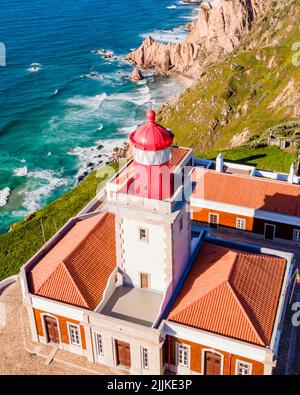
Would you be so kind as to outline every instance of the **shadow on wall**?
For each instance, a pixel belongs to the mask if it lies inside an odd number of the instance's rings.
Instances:
[[[249,156],[241,159],[234,160],[230,160],[225,158],[224,160],[229,163],[236,163],[251,166],[256,166],[259,164],[256,162],[252,162],[266,157],[268,156],[265,154],[258,154],[256,155]],[[213,158],[208,159],[213,161],[216,159],[214,158]],[[226,152],[225,153],[226,155]]]
[[[295,186],[293,191],[295,191],[293,195],[290,194],[276,193],[274,195],[266,196],[264,200],[264,204],[258,209],[261,210],[270,211],[276,213],[300,217],[300,186]]]

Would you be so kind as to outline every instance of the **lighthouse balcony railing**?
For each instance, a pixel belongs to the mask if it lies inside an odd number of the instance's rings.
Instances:
[[[139,207],[153,211],[157,211],[167,213],[172,213],[172,206],[171,202],[167,200],[163,201],[161,200],[151,199],[135,195],[120,192],[108,191],[107,198],[108,202],[112,203],[116,203],[119,205],[131,207],[135,207],[139,206]]]
[[[186,201],[185,190],[184,186],[179,186],[176,190],[172,197],[168,199],[164,200],[152,199],[135,195],[122,192],[115,191],[114,189],[107,188],[107,198],[108,202],[112,204],[116,204],[129,207],[140,207],[148,210],[155,211],[168,214],[175,211],[179,204]]]

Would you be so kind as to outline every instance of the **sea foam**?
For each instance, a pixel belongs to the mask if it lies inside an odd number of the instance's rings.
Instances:
[[[92,97],[88,97],[78,96],[68,99],[67,102],[72,105],[86,107],[94,110],[98,110],[101,106],[104,101],[108,97],[106,93],[103,93]]]
[[[61,172],[50,170],[35,170],[27,173],[28,180],[23,189],[18,192],[22,199],[22,205],[24,214],[29,214],[36,211],[40,208],[42,201],[51,195],[54,190],[61,187],[67,186],[70,184],[70,180],[66,178],[61,177]]]
[[[155,41],[165,43],[169,42],[173,42],[177,43],[184,39],[189,31],[184,27],[186,26],[181,26],[176,28],[168,30],[157,30],[150,32],[141,34],[140,36],[144,39],[150,35]]]
[[[15,169],[14,171],[14,175],[19,176],[17,177],[27,176],[28,172],[28,170],[27,166],[23,166],[23,167]]]
[[[126,137],[118,139],[112,139],[98,140],[95,146],[83,147],[75,147],[69,151],[69,155],[77,156],[78,160],[78,165],[77,180],[81,180],[80,179],[99,167],[101,165],[106,163],[112,155],[114,148],[122,146],[126,140]],[[129,133],[129,128],[126,131],[124,127],[121,132],[125,133]],[[131,126],[130,130],[132,130]]]

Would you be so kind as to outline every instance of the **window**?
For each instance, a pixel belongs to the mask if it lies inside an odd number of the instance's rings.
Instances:
[[[95,333],[96,350],[98,355],[102,355],[104,354],[103,350],[103,346],[102,335],[98,334],[100,333]]]
[[[276,226],[272,224],[265,223],[265,228],[264,235],[265,239],[269,240],[273,240],[275,236],[275,234]]]
[[[139,228],[139,240],[148,242],[148,230],[144,228]]]
[[[294,241],[300,241],[300,229],[294,229],[294,233],[293,238]]]
[[[149,274],[145,273],[140,273],[140,284],[141,288],[148,289],[150,286],[150,281],[149,277],[150,278]]]
[[[184,344],[178,344],[177,349],[177,359],[178,365],[186,367],[188,367],[189,363],[189,346],[188,346]]]
[[[179,221],[179,231],[181,231],[183,227],[183,218],[181,217]]]
[[[236,224],[236,228],[238,229],[245,230],[246,226],[246,219],[238,218],[237,217]]]
[[[143,366],[144,369],[149,369],[149,350],[147,348],[143,348],[142,350]]]
[[[209,223],[211,227],[217,227],[217,226],[219,222],[219,215],[214,213],[209,213]]]
[[[81,344],[80,333],[80,329],[78,325],[69,323],[69,331],[70,341],[72,345],[80,346]]]
[[[236,375],[251,375],[252,368],[252,364],[250,363],[243,362],[241,361],[237,361],[236,364]]]

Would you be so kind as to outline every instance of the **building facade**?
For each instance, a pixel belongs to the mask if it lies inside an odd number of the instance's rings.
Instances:
[[[258,234],[268,240],[282,239],[291,241],[300,242],[300,186],[292,183],[241,174],[234,174],[205,169],[198,170],[198,176],[194,176],[196,185],[191,198],[192,214],[193,220],[212,227],[225,227]]]

